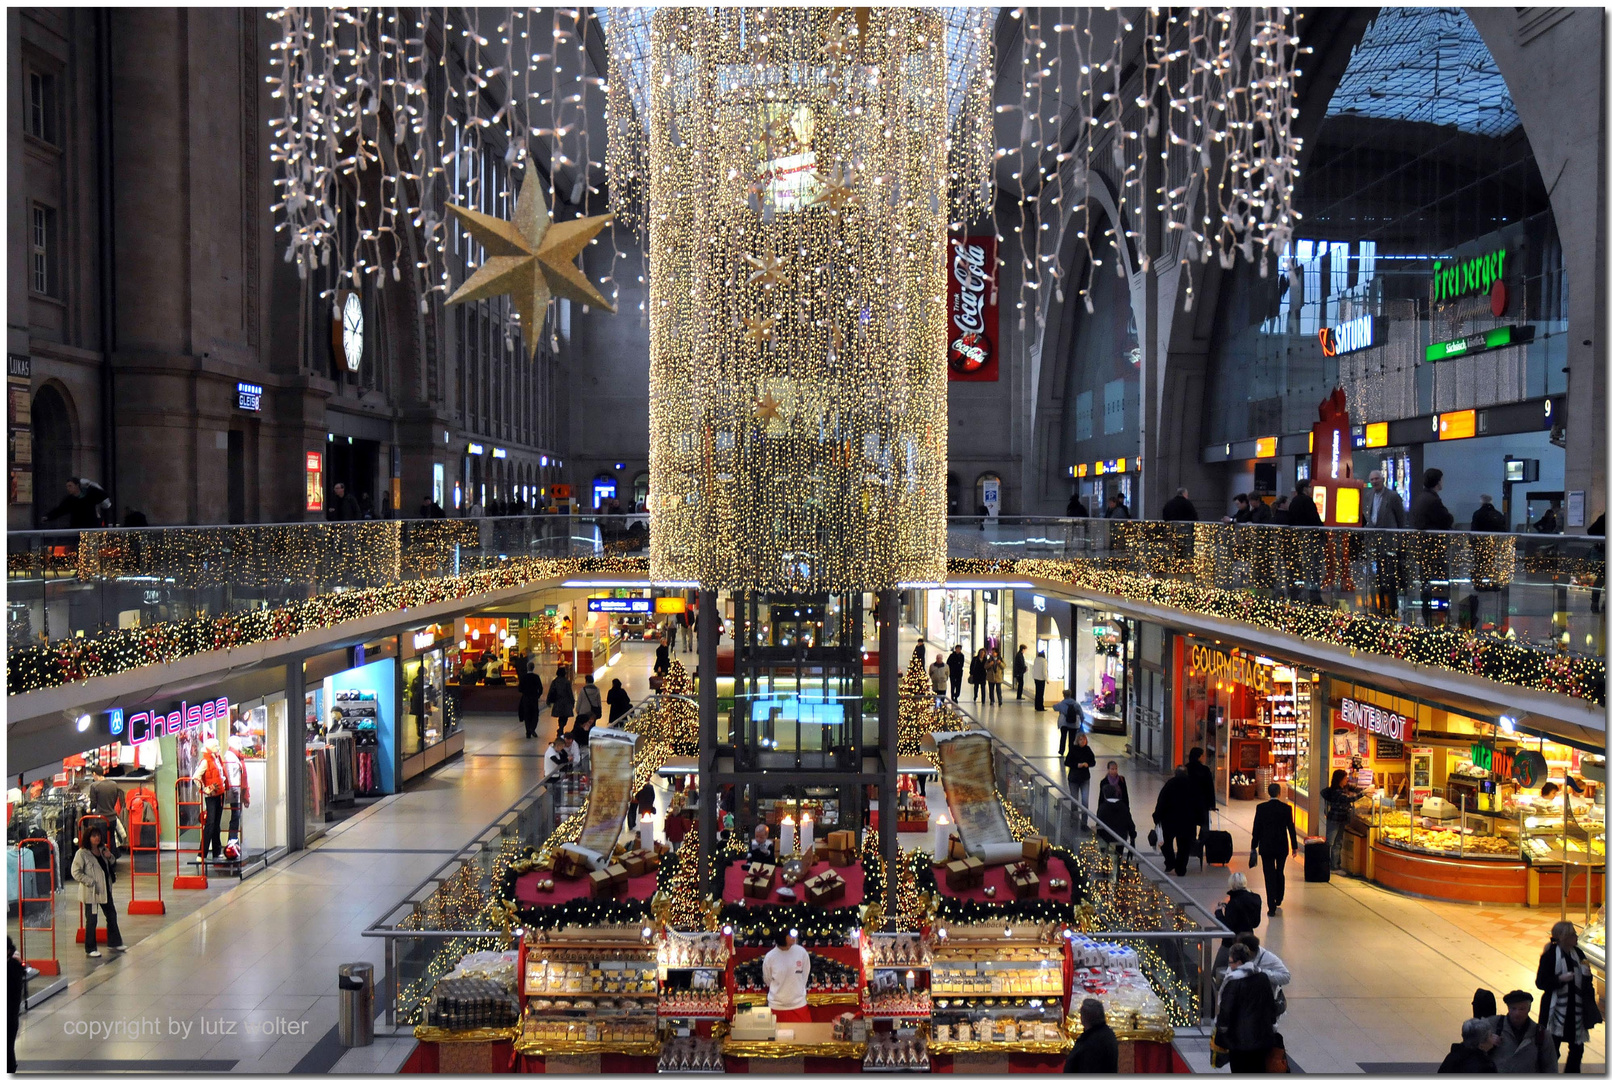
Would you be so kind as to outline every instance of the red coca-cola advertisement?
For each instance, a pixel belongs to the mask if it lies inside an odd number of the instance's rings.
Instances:
[[[949,381],[998,381],[998,306],[995,239],[989,236],[967,237],[949,240],[947,352]]]

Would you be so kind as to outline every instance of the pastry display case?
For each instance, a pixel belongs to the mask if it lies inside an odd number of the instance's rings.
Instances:
[[[600,926],[525,938],[521,965],[522,1017],[516,1052],[529,1055],[612,1053],[658,1055],[661,1051],[657,1020],[659,1012],[658,949],[643,927]]]
[[[1069,1045],[1063,1022],[1066,1003],[1064,940],[1056,927],[1030,924],[951,926],[937,929],[931,943],[931,991],[933,1014],[929,1051],[933,1054],[962,1054],[1008,1050],[1020,1053],[1063,1054]]]

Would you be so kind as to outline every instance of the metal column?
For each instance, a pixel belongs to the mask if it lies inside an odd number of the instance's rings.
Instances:
[[[717,822],[720,811],[720,790],[716,779],[717,739],[717,629],[718,625],[717,592],[703,588],[698,594],[697,633],[698,675],[697,691],[700,722],[699,751],[699,780],[700,790],[698,820],[701,858],[705,861],[699,877],[708,883],[713,872],[716,849]]]
[[[900,666],[899,647],[899,593],[887,588],[876,595],[879,642],[879,711],[881,766],[879,842],[888,872],[890,895],[893,900],[898,851],[897,820],[899,735],[898,731]]]
[[[286,678],[287,721],[285,725],[285,744],[277,750],[286,755],[287,799],[287,851],[304,849],[306,842],[306,805],[307,791],[304,657],[299,655],[287,660]]]

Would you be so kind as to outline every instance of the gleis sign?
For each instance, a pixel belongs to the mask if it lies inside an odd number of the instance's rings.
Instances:
[[[951,238],[949,242],[950,261],[948,273],[948,378],[952,381],[997,381],[999,368],[996,353],[998,310],[995,275],[995,237]]]
[[[138,745],[150,739],[187,733],[204,724],[229,717],[229,701],[226,696],[199,704],[181,703],[178,707],[165,715],[159,711],[141,711],[127,718],[128,745]]]

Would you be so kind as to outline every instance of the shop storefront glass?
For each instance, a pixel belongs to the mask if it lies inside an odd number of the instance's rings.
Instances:
[[[1605,836],[1605,753],[1525,728],[1506,718],[1471,716],[1429,703],[1382,692],[1363,684],[1332,680],[1328,705],[1332,768],[1345,770],[1364,794],[1356,803],[1355,869],[1389,887],[1439,898],[1580,908],[1586,914],[1604,900]]]
[[[1177,761],[1185,761],[1192,747],[1204,747],[1216,776],[1217,797],[1249,800],[1262,799],[1270,782],[1284,783],[1295,796],[1307,796],[1310,735],[1318,675],[1244,650],[1220,648],[1197,639],[1181,638],[1177,647]]]
[[[358,800],[397,792],[397,639],[389,638],[306,662],[303,720],[305,747],[305,836],[319,835],[344,811],[355,807]]]
[[[1076,607],[1074,611],[1074,633],[1070,668],[1076,693],[1093,731],[1111,734],[1124,734],[1127,730],[1128,677],[1133,650],[1131,628],[1124,616],[1096,609]]]

